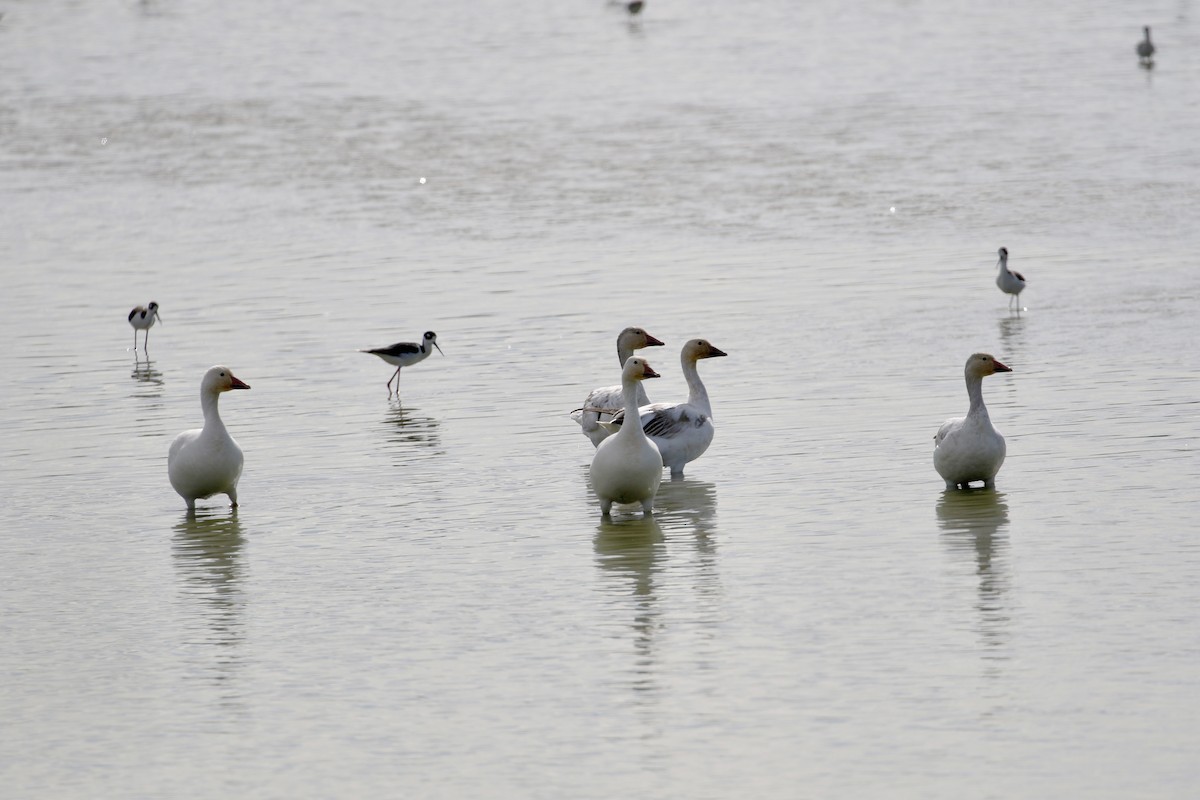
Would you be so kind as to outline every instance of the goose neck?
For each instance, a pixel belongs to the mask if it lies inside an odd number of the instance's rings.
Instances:
[[[681,359],[682,370],[689,390],[689,396],[688,403],[700,408],[711,417],[711,405],[706,389],[700,378],[697,366],[697,359],[685,355]]]

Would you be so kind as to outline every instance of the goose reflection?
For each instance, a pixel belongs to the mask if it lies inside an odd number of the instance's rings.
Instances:
[[[636,657],[632,686],[638,692],[654,691],[656,687],[654,677],[654,637],[660,626],[657,594],[654,582],[657,575],[662,571],[665,552],[663,532],[654,515],[601,521],[597,529],[594,542],[596,562],[607,585],[615,596],[632,596],[633,618],[631,626],[634,636],[633,644]]]
[[[1004,493],[990,489],[963,491],[945,491],[938,502],[936,511],[944,542],[954,559],[971,563],[978,580],[976,606],[980,619],[980,632],[986,651],[985,658],[1006,659],[1008,655],[998,650],[1005,644],[1008,615],[1004,602],[1009,580],[1005,570],[1007,545],[1008,509]]]
[[[233,678],[241,664],[240,646],[244,637],[242,614],[243,609],[241,552],[244,542],[243,530],[234,508],[232,515],[211,516],[202,512],[188,515],[175,525],[172,551],[179,581],[179,591],[187,606],[198,610],[203,629],[187,643],[195,656],[198,668],[220,685]]]
[[[439,421],[429,416],[421,414],[419,409],[415,407],[406,408],[398,400],[389,404],[389,409],[382,423],[388,432],[388,440],[398,445],[428,448],[440,448]]]
[[[717,501],[715,483],[691,479],[685,476],[662,482],[655,500],[656,512],[674,528],[679,522],[692,530],[697,538],[697,546],[701,549],[711,549],[713,545],[710,536],[715,527]]]

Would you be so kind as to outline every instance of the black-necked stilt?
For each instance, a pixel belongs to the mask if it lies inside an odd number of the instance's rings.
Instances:
[[[408,342],[395,343],[387,347],[359,350],[363,352],[375,355],[390,364],[397,367],[387,384],[390,396],[392,379],[397,381],[396,391],[398,395],[398,377],[402,368],[418,363],[428,357],[432,353],[432,348],[436,348],[442,353],[437,343],[437,335],[432,331],[426,331],[420,344]]]
[[[998,251],[999,257],[999,272],[996,279],[996,284],[1002,291],[1011,295],[1009,304],[1011,309],[1014,298],[1018,301],[1017,309],[1020,310],[1019,301],[1019,295],[1026,286],[1026,279],[1020,273],[1007,269],[1008,250],[1002,246]]]
[[[1136,45],[1136,52],[1139,58],[1139,64],[1142,66],[1153,66],[1153,56],[1156,49],[1151,40],[1150,30],[1149,26],[1144,26],[1144,39]]]
[[[227,494],[233,507],[238,507],[237,485],[243,467],[244,457],[241,449],[225,428],[218,412],[218,400],[221,393],[237,389],[251,389],[225,366],[214,366],[207,371],[201,383],[201,403],[204,415],[204,428],[181,432],[170,445],[168,457],[168,474],[171,485],[186,502],[190,513],[195,511],[195,501],[221,493]]]
[[[148,331],[154,324],[156,320],[162,322],[159,315],[157,302],[151,301],[146,307],[140,306],[134,307],[129,314],[128,321],[134,329],[134,349],[136,353],[137,335],[138,330],[146,331],[144,346],[148,350]]]

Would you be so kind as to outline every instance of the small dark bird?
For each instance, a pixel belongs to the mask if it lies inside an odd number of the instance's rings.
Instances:
[[[633,0],[627,3],[626,8],[631,15],[637,15],[642,11],[644,4],[643,0]]]
[[[1153,56],[1156,49],[1151,40],[1150,27],[1145,25],[1144,30],[1144,39],[1136,45],[1136,52],[1139,58],[1139,64],[1142,66],[1153,66]]]

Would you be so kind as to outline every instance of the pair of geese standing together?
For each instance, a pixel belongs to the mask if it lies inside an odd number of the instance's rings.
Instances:
[[[664,344],[641,328],[624,329],[616,340],[623,384],[592,390],[583,407],[571,414],[596,449],[589,472],[604,515],[610,514],[613,503],[641,504],[644,513],[651,513],[664,466],[670,469],[673,477],[682,476],[685,465],[703,455],[714,437],[711,404],[697,369],[698,360],[728,355],[704,339],[691,339],[681,350],[681,366],[690,392],[687,403],[650,404],[641,381],[660,377],[645,360],[632,355],[635,350]],[[168,474],[172,486],[185,500],[191,513],[197,500],[224,492],[237,507],[237,487],[244,461],[243,452],[224,426],[218,411],[218,396],[225,391],[251,388],[224,366],[214,366],[207,371],[200,385],[205,427],[180,433],[169,447]],[[980,481],[990,489],[1006,454],[1005,441],[992,424],[982,398],[982,377],[1012,370],[988,354],[975,353],[966,361],[965,374],[970,404],[967,416],[946,421],[935,435],[934,465],[949,489]],[[421,361],[438,347],[435,332],[427,331],[420,344],[402,343],[366,351],[397,367],[387,386],[398,379],[401,368]],[[1007,269],[1008,249],[1001,247],[997,287],[1016,298],[1026,285],[1024,277]],[[128,315],[137,341],[137,330],[149,331],[158,317],[158,303],[154,302],[137,307]],[[640,420],[638,425],[622,424],[631,417]]]

